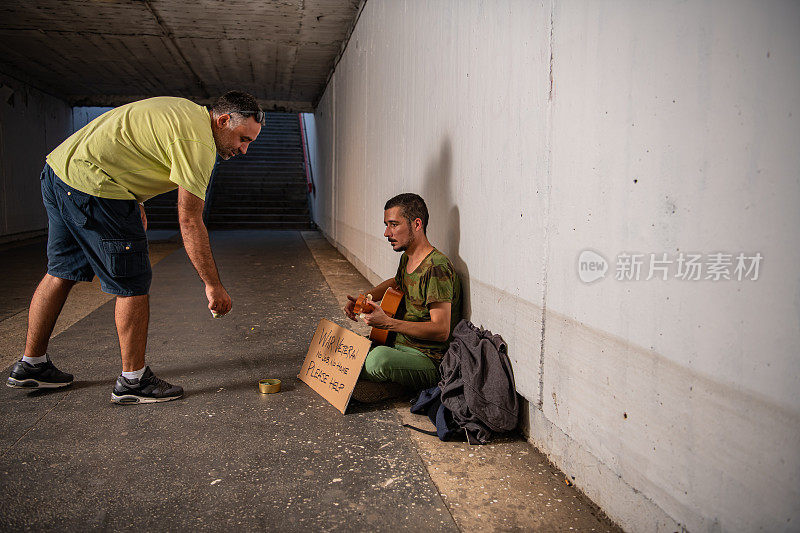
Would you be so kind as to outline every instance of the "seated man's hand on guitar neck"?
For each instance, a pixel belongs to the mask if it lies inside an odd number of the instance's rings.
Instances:
[[[385,294],[388,288],[396,288],[396,284],[394,278],[390,278],[370,290],[365,292],[365,294],[371,294],[375,303],[374,307],[378,307],[380,302]],[[357,321],[354,309],[356,298],[350,295],[347,295],[348,301],[343,310],[346,316],[352,320]]]
[[[348,302],[343,309],[346,316],[353,321],[357,321],[354,313],[355,299],[351,295],[347,295]]]
[[[348,302],[343,309],[347,317],[354,321],[357,321],[356,313],[355,310],[357,299],[347,294]],[[376,302],[372,307],[376,307],[380,304]]]

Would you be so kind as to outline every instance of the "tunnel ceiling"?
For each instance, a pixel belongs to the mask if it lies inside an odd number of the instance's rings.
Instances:
[[[253,93],[268,110],[310,111],[321,96],[340,49],[355,21],[362,0],[303,0],[283,1],[249,0],[7,0],[0,3],[0,71],[77,105],[114,106],[147,97],[161,95],[183,96],[205,104],[227,90],[240,89]]]

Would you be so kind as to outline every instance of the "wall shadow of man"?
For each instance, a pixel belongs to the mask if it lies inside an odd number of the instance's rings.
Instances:
[[[433,231],[432,240],[433,244],[450,259],[461,279],[462,285],[462,304],[461,317],[469,320],[471,316],[470,277],[467,265],[460,254],[460,211],[455,199],[452,183],[452,148],[449,136],[444,135],[440,144],[438,153],[429,160],[426,166],[422,195],[428,206],[430,217],[430,226]]]

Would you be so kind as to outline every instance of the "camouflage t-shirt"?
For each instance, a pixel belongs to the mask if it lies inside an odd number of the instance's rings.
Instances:
[[[407,253],[403,252],[394,282],[405,295],[395,317],[407,321],[430,321],[429,305],[439,302],[451,302],[451,318],[450,333],[461,318],[461,287],[460,280],[450,260],[435,248],[410,275],[405,271],[409,260]],[[395,343],[417,349],[437,362],[441,361],[450,341],[444,342],[419,339],[398,333]]]

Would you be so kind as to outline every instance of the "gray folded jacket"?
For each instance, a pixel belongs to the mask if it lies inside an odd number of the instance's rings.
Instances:
[[[493,432],[511,431],[516,428],[519,420],[519,400],[516,392],[512,367],[507,354],[507,346],[502,337],[462,319],[453,330],[453,339],[444,357],[440,367],[441,380],[439,386],[443,405],[452,411],[454,421],[460,426],[465,428],[482,442],[486,442]]]

